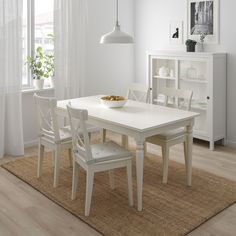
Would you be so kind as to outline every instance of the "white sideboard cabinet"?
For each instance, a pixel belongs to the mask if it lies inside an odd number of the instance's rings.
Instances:
[[[194,137],[203,140],[209,141],[211,150],[214,150],[214,145],[216,141],[220,141],[225,142],[226,134],[226,57],[227,57],[226,53],[192,53],[173,51],[147,51],[147,80],[150,90],[151,97],[150,102],[157,104],[161,104],[163,101],[163,96],[161,93],[162,87],[169,87],[193,90],[193,96],[191,110],[198,112],[201,115],[195,119],[194,132]]]

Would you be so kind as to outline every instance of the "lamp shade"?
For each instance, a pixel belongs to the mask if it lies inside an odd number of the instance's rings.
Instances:
[[[100,42],[102,44],[132,44],[133,42],[133,38],[129,35],[126,33],[121,31],[120,27],[121,26],[117,24],[113,29],[114,30],[102,36]]]

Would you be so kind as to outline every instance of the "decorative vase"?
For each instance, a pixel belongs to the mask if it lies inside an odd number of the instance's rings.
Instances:
[[[197,45],[198,50],[196,51],[200,52],[204,52],[204,44],[201,42],[200,41]]]
[[[187,52],[195,52],[195,45],[197,44],[189,44],[185,47],[187,48]]]
[[[33,82],[34,88],[37,90],[42,90],[44,87],[44,79],[40,79],[38,80],[34,79]]]
[[[162,66],[159,70],[159,76],[163,77],[167,77],[169,73],[169,69],[164,66]]]

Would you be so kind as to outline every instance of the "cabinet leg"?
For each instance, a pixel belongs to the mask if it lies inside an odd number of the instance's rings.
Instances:
[[[214,151],[215,147],[215,143],[214,140],[211,140],[210,143],[210,150],[213,151]]]

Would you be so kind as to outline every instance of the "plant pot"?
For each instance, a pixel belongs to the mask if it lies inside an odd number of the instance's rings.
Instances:
[[[39,79],[41,80],[33,80],[33,84],[35,89],[40,90],[42,90],[44,87],[44,79]]]
[[[197,44],[190,44],[186,46],[187,50],[187,52],[195,52],[195,45]]]
[[[55,78],[54,77],[50,77],[49,80],[51,89],[52,88],[56,87],[55,86]]]

